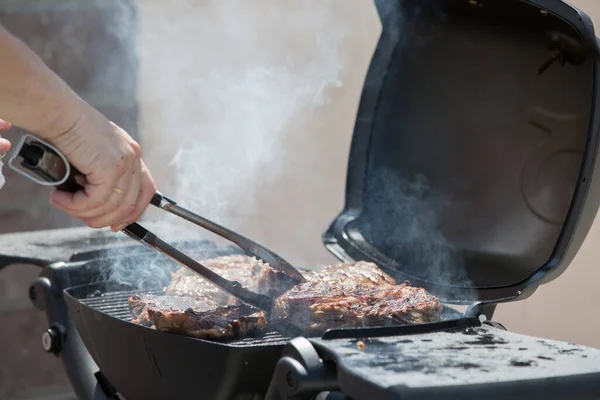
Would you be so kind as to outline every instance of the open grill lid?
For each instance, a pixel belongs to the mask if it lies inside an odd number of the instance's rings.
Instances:
[[[556,278],[565,270],[580,247],[595,217],[600,197],[595,161],[598,152],[599,114],[595,105],[600,87],[597,77],[599,69],[599,48],[590,19],[580,11],[560,0],[408,0],[400,1],[375,0],[383,29],[366,77],[354,131],[348,167],[345,208],[323,235],[325,246],[341,260],[372,260],[399,280],[406,279],[431,291],[445,301],[458,303],[506,301],[528,297],[538,285]]]

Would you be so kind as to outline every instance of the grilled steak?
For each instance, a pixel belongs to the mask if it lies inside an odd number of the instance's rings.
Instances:
[[[265,314],[261,311],[247,305],[238,305],[222,306],[209,299],[198,299],[175,296],[134,295],[128,301],[133,318],[132,322],[153,328],[161,331],[180,334],[197,338],[218,341],[225,341],[239,339],[252,331],[261,331],[267,326],[267,320]]]
[[[289,276],[274,269],[267,264],[255,258],[241,255],[232,255],[201,261],[203,265],[227,279],[237,281],[247,289],[262,294],[275,296],[281,293],[279,287],[292,280]],[[171,281],[164,294],[172,296],[184,296],[203,300],[210,299],[221,304],[241,304],[239,301],[193,272],[185,268],[181,268],[172,274]]]
[[[442,306],[438,299],[428,293],[425,289],[412,287],[408,281],[397,285],[395,280],[371,262],[358,262],[327,266],[315,271],[302,271],[307,281],[296,286],[276,299],[269,323],[276,330],[278,321],[283,320],[301,329],[309,335],[318,335],[331,328],[345,328],[369,326],[379,326],[433,322],[441,320]],[[134,322],[163,331],[212,340],[229,340],[242,338],[247,332],[264,330],[267,325],[266,315],[262,312],[243,304],[195,274],[184,268],[173,273],[171,282],[164,296],[134,296],[128,299]],[[278,288],[283,279],[292,279],[254,258],[243,256],[228,256],[203,261],[204,265],[228,279],[237,281],[250,290],[264,294],[281,293]]]
[[[430,322],[435,322],[441,320],[442,306],[438,299],[428,293],[425,289],[412,287],[408,281],[400,285],[387,284],[378,286],[372,284],[356,283],[352,281],[340,282],[334,286],[323,282],[310,281],[295,287],[277,299],[272,312],[271,322],[276,324],[276,320],[284,320],[288,323],[304,329],[313,334],[321,334],[326,330],[332,328],[345,328],[410,324]]]
[[[373,285],[383,285],[387,284],[396,285],[395,279],[385,273],[374,264],[369,262],[360,261],[353,263],[345,263],[337,265],[329,265],[315,271],[311,271],[303,274],[308,282],[323,283],[328,285],[337,287],[340,285],[352,284]]]

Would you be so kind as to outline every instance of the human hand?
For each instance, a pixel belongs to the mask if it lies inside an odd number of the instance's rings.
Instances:
[[[0,137],[0,158],[10,150],[11,144],[9,141]],[[0,132],[7,130],[11,127],[11,124],[1,119],[0,120]]]
[[[84,175],[76,177],[77,182],[85,188],[73,194],[57,190],[51,193],[51,202],[53,206],[82,221],[92,228],[100,228],[108,226],[115,232],[134,222],[143,214],[156,190],[153,178],[143,162],[139,145],[122,129],[95,110],[90,108],[88,112],[84,113],[70,129],[56,136],[47,139],[61,151],[73,166]]]
[[[3,163],[1,161],[4,156],[10,149],[11,145],[9,141],[0,137],[0,190],[4,186],[5,182],[5,178],[2,172]],[[11,125],[5,121],[0,119],[0,132],[9,129]]]

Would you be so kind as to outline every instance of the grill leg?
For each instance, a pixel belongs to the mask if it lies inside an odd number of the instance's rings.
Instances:
[[[46,314],[49,328],[43,335],[43,345],[46,350],[60,358],[76,395],[81,400],[115,400],[119,398],[109,388],[111,387],[104,382],[98,382],[99,369],[91,357],[68,314],[67,307],[62,296],[62,288],[59,277],[60,271],[53,269],[57,266],[50,265],[44,269],[40,275],[33,283],[30,288],[30,297],[35,307]]]

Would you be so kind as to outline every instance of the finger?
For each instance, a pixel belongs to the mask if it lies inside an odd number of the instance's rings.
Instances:
[[[111,213],[121,208],[124,202],[132,180],[134,170],[132,170],[117,181],[111,191],[111,195],[108,200],[102,206],[86,210],[74,210],[63,204],[54,200],[56,198],[53,192],[51,196],[53,205],[55,204],[59,205],[70,215],[79,219],[88,219],[92,220]]]
[[[128,225],[138,220],[146,210],[152,198],[156,192],[156,186],[150,173],[142,161],[141,173],[142,177],[140,190],[134,211],[126,218],[124,223],[110,227],[114,231],[119,231],[123,229]]]
[[[134,173],[127,191],[123,194],[124,200],[120,207],[110,212],[95,218],[88,219],[84,219],[84,222],[91,227],[97,227],[114,226],[125,221],[123,220],[132,213],[136,206],[136,202],[139,194],[141,182],[141,169],[139,165],[133,172]]]
[[[100,171],[96,171],[86,175],[88,184],[81,190],[75,193],[69,193],[61,191],[56,191],[52,193],[52,202],[60,205],[69,211],[72,216],[76,212],[96,210],[90,217],[97,216],[115,209],[115,201],[119,202],[117,206],[122,202],[122,196],[115,198],[113,189],[116,187],[117,182],[123,178],[129,179],[132,176],[126,172],[132,170],[136,158],[133,150],[129,155],[118,160],[115,164]]]
[[[10,129],[12,125],[7,121],[0,119],[0,131],[4,131]]]
[[[60,191],[56,191],[51,193],[52,204],[58,204],[71,215],[77,218],[94,218],[111,212],[120,207],[124,200],[124,193],[130,185],[133,171],[133,162],[131,165],[127,165],[127,171],[116,179],[110,178],[105,183],[98,185],[94,183],[92,174],[86,176],[87,183],[83,189],[73,194]],[[109,193],[105,200],[97,201],[93,200],[94,196],[98,196],[98,192]],[[120,194],[116,191],[124,191]],[[82,201],[88,201],[87,205]],[[100,195],[103,199],[106,196]]]
[[[7,140],[2,138],[0,138],[0,157],[9,151],[11,147],[11,143]],[[0,120],[0,132],[10,129],[11,125],[10,123],[1,119]]]
[[[0,138],[0,155],[7,153],[10,149],[11,148],[11,144],[8,140]]]

